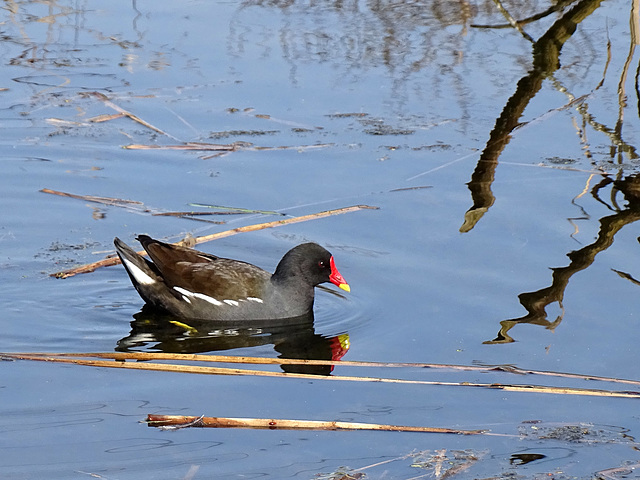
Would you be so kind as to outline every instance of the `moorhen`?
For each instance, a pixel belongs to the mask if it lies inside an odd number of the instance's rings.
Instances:
[[[137,239],[152,260],[147,260],[119,239],[115,238],[114,243],[118,254],[135,288],[145,302],[182,319],[215,320],[264,320],[296,317],[311,313],[314,299],[314,287],[325,282],[330,282],[347,291],[351,289],[335,266],[332,254],[316,243],[306,243],[296,246],[284,255],[273,275],[258,267],[241,261],[222,258],[192,249],[161,242],[146,235],[139,235]]]

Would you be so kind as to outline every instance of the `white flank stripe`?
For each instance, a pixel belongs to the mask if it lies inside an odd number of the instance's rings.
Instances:
[[[188,296],[182,295],[182,299],[186,301],[187,303],[191,304],[191,300],[187,297]]]
[[[263,303],[263,300],[259,298],[255,297],[247,297],[247,300],[259,303]]]
[[[124,257],[123,260],[127,269],[139,284],[151,285],[157,282],[141,269],[133,263]]]
[[[239,306],[239,302],[234,300],[226,299],[225,298],[224,303],[225,303],[232,306]]]
[[[183,295],[183,297],[187,297],[198,298],[214,305],[218,306],[223,305],[223,303],[212,297],[199,293],[195,293],[187,290],[181,287],[175,286],[172,288],[177,291]]]
[[[200,293],[194,293],[193,296],[197,298],[199,298],[208,302],[214,305],[219,306],[223,303],[214,298]]]

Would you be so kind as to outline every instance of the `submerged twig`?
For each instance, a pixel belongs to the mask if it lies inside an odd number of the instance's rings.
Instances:
[[[166,427],[171,426],[178,427],[189,426],[193,427],[226,428],[286,429],[323,430],[368,430],[451,434],[468,435],[478,435],[488,432],[481,430],[462,430],[445,428],[412,426],[334,421],[318,421],[282,419],[247,418],[208,417],[202,416],[160,415],[148,414],[146,422],[150,427]]]
[[[415,186],[413,187],[409,187],[397,188],[389,190],[389,192],[398,192],[415,190],[419,190],[433,188],[432,186]]]
[[[245,212],[235,211],[206,212],[198,211],[174,211],[170,212],[163,212],[153,213],[152,216],[168,216],[183,217],[200,216],[223,215],[234,215],[245,214]]]
[[[195,203],[189,203],[190,206],[205,208],[213,210],[219,214],[252,214],[275,215],[283,216],[287,214],[285,214],[280,212],[268,210],[262,210],[250,209],[238,207],[228,207],[224,206],[207,204]]]
[[[149,123],[132,113],[120,107],[109,100],[107,96],[99,92],[91,92],[91,96],[92,95],[99,99],[107,106],[118,112],[118,113],[127,117],[156,132],[171,138],[178,141],[180,140],[168,133]],[[100,119],[100,121],[106,121],[109,117],[105,117]]]
[[[248,142],[240,141],[229,144],[218,144],[199,142],[189,142],[179,145],[156,145],[132,144],[122,147],[126,149],[137,150],[148,150],[152,149],[163,150],[202,151],[207,152],[209,151],[218,152],[212,155],[201,157],[204,160],[223,155],[229,152],[234,152],[242,150],[259,151],[284,150],[308,150],[333,146],[333,144],[296,145],[292,146],[283,145],[270,147],[260,146],[256,146]]]
[[[378,209],[379,207],[364,205],[358,205],[347,207],[325,211],[307,215],[269,222],[250,225],[208,235],[194,238],[194,244],[204,243],[216,239],[223,238],[241,233],[261,230],[268,228],[273,228],[296,223],[323,218],[330,216],[353,212],[364,209]],[[79,274],[92,272],[101,267],[116,265],[120,263],[119,257],[115,256],[100,261],[57,272],[50,275],[59,278],[67,278]],[[143,251],[137,252],[142,255],[147,253]],[[176,244],[182,244],[182,241]]]
[[[77,199],[89,202],[98,203],[105,205],[124,208],[137,213],[150,214],[153,216],[176,216],[193,220],[216,224],[223,224],[226,222],[202,219],[193,217],[201,215],[211,215],[211,212],[161,212],[160,210],[145,206],[142,202],[108,197],[104,197],[89,195],[80,195],[43,188],[39,192],[50,194]]]
[[[123,148],[133,150],[176,150],[199,151],[235,151],[246,148],[250,145],[245,142],[235,142],[231,144],[218,144],[195,142],[189,142],[179,145],[155,145],[133,144],[124,146]]]
[[[80,195],[54,190],[47,188],[43,188],[39,192],[50,194],[82,200],[90,202],[99,203],[112,206],[123,206],[136,205],[143,206],[142,202],[131,200],[109,197],[105,197],[89,195]]]
[[[153,149],[166,150],[201,151],[218,152],[212,155],[201,157],[204,159],[225,155],[226,153],[241,150],[252,150],[256,151],[265,150],[287,150],[291,149],[300,150],[306,150],[333,146],[333,144],[320,144],[308,145],[267,147],[255,146],[251,143],[243,141],[239,141],[229,144],[217,144],[202,142],[187,142],[176,145],[157,145],[135,144],[126,145],[122,148],[133,150],[144,150]],[[94,123],[100,123],[123,117],[127,117],[153,131],[180,142],[181,140],[146,121],[134,114],[113,103],[107,96],[99,92],[95,91],[88,94],[101,100],[104,104],[119,113],[111,115],[106,114],[94,117],[88,120]]]

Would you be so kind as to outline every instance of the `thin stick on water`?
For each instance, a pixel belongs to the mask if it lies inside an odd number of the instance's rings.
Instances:
[[[640,399],[640,392],[628,391],[618,391],[565,387],[557,387],[527,384],[512,384],[432,381],[377,377],[345,376],[333,375],[327,376],[299,373],[277,372],[236,368],[210,367],[194,365],[185,365],[150,363],[97,360],[88,360],[61,356],[23,353],[1,353],[0,358],[5,359],[16,359],[70,364],[97,367],[157,371],[209,375],[262,376],[263,377],[292,378],[311,380],[362,382],[435,386],[472,387],[524,393],[543,393],[552,394],[628,398],[635,398]]]
[[[390,368],[409,368],[483,372],[484,373],[496,372],[523,376],[531,375],[567,378],[578,380],[617,383],[640,386],[640,381],[622,378],[563,372],[534,370],[508,365],[464,365],[415,362],[390,362],[334,360],[297,359],[225,355],[191,354],[155,352],[95,352],[73,353],[30,352],[26,353],[0,354],[1,355],[24,355],[46,357],[93,358],[109,359],[120,361],[161,361],[217,363],[267,365],[293,365],[326,366]]]
[[[248,418],[240,418],[170,415],[160,415],[148,414],[146,422],[150,427],[175,428],[193,427],[208,428],[244,428],[267,429],[293,429],[316,430],[368,430],[410,432],[455,434],[464,435],[477,435],[487,433],[482,430],[462,430],[446,428],[396,425],[353,422],[331,421],[319,421],[284,419]]]
[[[209,235],[197,237],[192,240],[197,244],[203,243],[217,239],[223,238],[241,233],[250,232],[293,224],[361,210],[366,209],[378,209],[379,207],[364,205],[353,206],[335,209],[302,216],[269,222],[256,224],[240,227]],[[58,278],[67,278],[79,274],[92,272],[99,268],[120,264],[120,259],[116,255],[102,260],[88,264],[61,271],[51,274],[51,276]],[[143,250],[136,253],[143,255],[147,254]],[[176,245],[182,245],[184,242],[177,242]]]
[[[91,95],[99,99],[107,106],[118,112],[118,113],[127,117],[156,132],[178,141],[180,140],[168,133],[164,131],[144,120],[132,113],[122,108],[114,103],[105,95],[101,93],[96,91],[97,92],[91,92]]]

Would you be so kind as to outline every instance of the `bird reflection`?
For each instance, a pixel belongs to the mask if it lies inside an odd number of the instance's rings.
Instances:
[[[115,351],[126,352],[150,350],[166,353],[196,353],[213,352],[266,345],[272,345],[280,358],[339,361],[347,352],[349,347],[349,337],[346,333],[330,337],[326,337],[315,332],[313,313],[291,319],[239,322],[185,321],[154,309],[146,305],[141,311],[134,315],[129,335],[118,341]],[[300,373],[322,375],[329,375],[333,369],[333,365],[293,365],[281,364],[282,370],[289,373]]]

